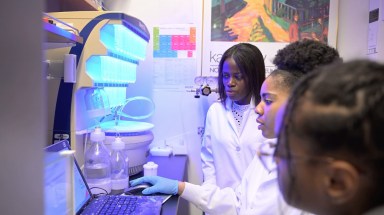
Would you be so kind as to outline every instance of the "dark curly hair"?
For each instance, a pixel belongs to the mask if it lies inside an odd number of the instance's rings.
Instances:
[[[260,90],[263,83],[265,79],[265,68],[264,59],[262,54],[260,50],[255,46],[251,44],[247,43],[240,43],[231,47],[224,52],[221,59],[219,64],[218,81],[218,89],[221,102],[224,104],[227,97],[225,92],[225,88],[223,82],[223,73],[222,75],[224,61],[231,57],[235,62],[241,73],[244,75],[248,91],[255,99],[255,106],[260,102]]]
[[[305,40],[294,42],[279,50],[276,55],[273,62],[278,68],[269,75],[272,77],[280,77],[275,79],[277,82],[277,86],[281,88],[281,89],[290,90],[298,80],[300,80],[303,76],[312,71],[319,66],[321,66],[335,62],[340,62],[342,61],[337,50],[327,45],[317,41],[306,39]]]
[[[298,71],[303,73],[307,73],[319,66],[331,63],[338,60],[342,61],[337,50],[321,42],[307,39],[288,44],[287,46],[279,50],[276,55],[273,61],[273,64],[276,65],[277,69],[283,70],[294,71]]]
[[[280,142],[284,140],[285,150],[290,154],[289,136],[295,136],[305,139],[310,149],[309,155],[318,156],[330,156],[348,161],[360,171],[368,174],[372,183],[364,195],[369,196],[367,207],[383,204],[384,200],[384,83],[384,64],[366,60],[357,60],[346,63],[337,63],[322,67],[301,79],[294,88],[290,99],[287,105],[281,131],[279,135],[277,151],[279,151]],[[291,186],[289,193],[290,196],[294,188]],[[291,178],[295,177],[291,173]]]

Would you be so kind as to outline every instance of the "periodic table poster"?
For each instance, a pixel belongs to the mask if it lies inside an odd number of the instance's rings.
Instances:
[[[196,27],[192,26],[184,25],[168,25],[170,26],[154,27],[153,32],[153,58],[196,58]]]
[[[185,91],[186,88],[193,88],[194,84],[193,81],[196,75],[197,71],[196,35],[196,26],[190,25],[172,24],[153,27],[153,57],[154,79],[154,88],[157,89],[177,91]]]

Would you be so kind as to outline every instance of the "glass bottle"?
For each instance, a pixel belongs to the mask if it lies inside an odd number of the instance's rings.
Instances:
[[[88,148],[85,153],[84,170],[84,174],[87,181],[88,185],[91,190],[92,194],[105,194],[111,192],[111,169],[110,158],[108,149],[104,146],[105,134],[98,126],[91,134],[90,139],[92,144]]]
[[[125,144],[121,139],[120,137],[116,137],[114,142],[112,143],[111,162],[111,176],[112,190],[112,194],[118,194],[123,192],[129,185],[129,161],[127,156],[125,152],[124,153]]]
[[[85,105],[87,113],[88,114],[90,118],[100,118],[105,116],[111,113],[108,96],[104,90],[103,88],[90,88],[86,90],[84,98],[85,98]]]

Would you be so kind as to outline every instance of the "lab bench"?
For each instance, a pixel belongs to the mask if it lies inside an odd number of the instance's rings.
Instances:
[[[147,160],[155,162],[158,166],[157,175],[164,177],[181,181],[185,181],[186,179],[187,155],[178,155],[176,156],[149,156]],[[178,195],[176,195],[167,200],[163,205],[161,215],[176,215],[180,206],[180,200],[183,201]],[[142,172],[130,177],[131,180],[138,178],[143,176],[143,172]]]

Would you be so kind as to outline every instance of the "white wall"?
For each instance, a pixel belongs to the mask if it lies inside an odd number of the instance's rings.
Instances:
[[[0,72],[2,82],[0,86],[0,117],[1,121],[0,132],[0,188],[2,196],[0,200],[0,213],[4,215],[25,214],[44,214],[43,205],[43,148],[46,144],[47,131],[45,93],[46,80],[44,80],[42,70],[42,24],[41,20],[43,7],[43,1],[39,0],[32,2],[25,0],[19,1],[10,1],[2,5],[0,11],[1,16],[0,23],[1,34],[0,45],[2,51],[0,61]]]
[[[337,48],[344,60],[349,60],[357,58],[368,58],[367,54],[368,34],[369,6],[369,0],[339,0],[339,24],[337,44]],[[372,58],[379,61],[384,62],[384,22],[381,17],[379,23],[379,34],[377,38],[379,47],[379,53]],[[382,6],[381,10],[384,10],[383,5],[383,1],[380,1]]]

